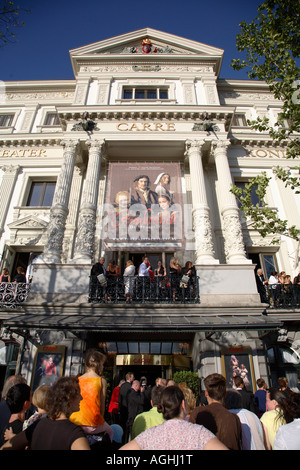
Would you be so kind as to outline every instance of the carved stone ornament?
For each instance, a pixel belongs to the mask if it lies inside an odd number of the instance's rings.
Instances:
[[[96,218],[94,210],[93,212],[92,210],[89,214],[88,211],[81,215],[80,224],[77,235],[76,241],[75,252],[79,253],[83,256],[85,255],[89,257],[93,257],[94,245],[94,240],[95,222]]]
[[[88,133],[88,135],[92,134],[94,130],[100,130],[97,126],[95,122],[91,119],[89,119],[89,115],[86,111],[86,113],[84,113],[83,118],[79,123],[73,125],[71,131],[81,131],[83,130]]]
[[[130,46],[123,49],[122,54],[130,54],[134,53],[139,54],[146,54],[157,53],[166,54],[173,53],[173,50],[168,45],[161,47],[154,46],[151,42],[149,38],[145,38],[142,42],[142,43],[141,47]]]
[[[196,208],[193,212],[193,228],[195,233],[196,251],[196,259],[198,260],[205,256],[214,257],[214,251],[213,247],[211,225],[209,215],[203,211]]]
[[[66,218],[65,210],[55,207],[51,209],[51,216],[49,224],[47,230],[47,248],[43,256],[44,260],[47,261],[59,262],[59,257],[61,252],[64,235],[65,222]]]
[[[231,214],[224,215],[223,219],[225,235],[225,252],[226,260],[229,261],[231,257],[236,255],[240,256],[241,254],[245,257],[245,250],[239,215],[231,213]]]
[[[207,135],[210,135],[212,131],[212,133],[217,137],[216,132],[220,131],[219,127],[215,124],[214,124],[212,120],[208,118],[207,114],[205,114],[205,116],[202,122],[198,123],[194,123],[192,130],[193,131],[207,132]]]

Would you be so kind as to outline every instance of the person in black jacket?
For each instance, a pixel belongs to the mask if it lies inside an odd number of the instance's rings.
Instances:
[[[264,279],[263,273],[262,269],[259,268],[255,274],[255,276],[257,287],[258,292],[262,303],[268,303],[267,295],[266,286],[268,283],[268,281]]]
[[[131,433],[134,420],[136,416],[144,411],[144,394],[145,386],[141,387],[139,380],[134,380],[130,389],[127,396],[128,408],[128,414],[126,430],[126,437],[128,441],[131,437]]]
[[[254,403],[254,397],[252,393],[247,391],[242,377],[238,376],[237,376],[233,378],[234,386],[234,388],[239,392],[242,398],[242,407],[252,412],[257,414],[257,410]]]
[[[128,394],[131,389],[132,383],[134,379],[134,375],[132,372],[128,372],[125,377],[125,381],[126,382],[121,385],[118,399],[118,409],[120,417],[120,424],[123,429],[123,439],[125,442],[125,435],[126,427],[128,416],[128,399],[127,401]]]
[[[104,297],[105,293],[105,286],[100,284],[97,278],[97,276],[101,274],[106,275],[106,270],[104,266],[105,261],[105,257],[101,257],[99,261],[93,265],[90,274],[91,283],[90,286],[90,296],[91,300],[99,300]]]

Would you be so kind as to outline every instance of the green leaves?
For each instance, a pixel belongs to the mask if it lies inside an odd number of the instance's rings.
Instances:
[[[271,91],[276,99],[280,100],[282,107],[276,123],[271,127],[268,117],[258,118],[253,121],[248,121],[251,129],[264,133],[268,133],[276,145],[285,145],[287,159],[294,159],[300,156],[300,70],[295,59],[299,61],[300,49],[300,13],[293,0],[267,0],[258,7],[258,16],[248,24],[244,21],[240,24],[241,32],[237,34],[236,46],[239,52],[243,52],[245,57],[241,59],[233,59],[231,65],[236,71],[249,67],[248,74],[249,78],[267,82]],[[276,233],[285,234],[299,240],[300,230],[294,226],[288,228],[288,222],[279,218],[276,211],[269,209],[263,201],[262,207],[256,207],[252,205],[250,197],[245,187],[243,195],[233,186],[232,191],[240,201],[240,208],[251,221],[252,225],[264,236]],[[291,165],[294,171],[290,174],[290,169],[277,166],[273,173],[298,195],[300,188],[299,176],[295,176],[295,170],[299,170],[299,166]],[[270,178],[261,175],[251,180],[251,184],[258,185],[258,190],[263,200]]]
[[[24,12],[29,13],[29,10],[21,8],[12,1],[4,0],[0,8],[0,48],[12,42],[15,37],[14,28],[21,26],[21,24],[23,27],[25,23],[19,20],[19,13]]]

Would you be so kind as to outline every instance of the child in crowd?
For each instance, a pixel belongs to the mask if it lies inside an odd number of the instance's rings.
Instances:
[[[23,424],[25,420],[25,413],[29,408],[31,404],[31,390],[28,384],[20,383],[15,385],[8,390],[6,398],[6,402],[11,414],[9,421],[4,428],[3,433],[0,439],[1,444],[6,441],[5,434],[6,430],[10,429],[13,434],[17,434],[21,432],[23,428]]]

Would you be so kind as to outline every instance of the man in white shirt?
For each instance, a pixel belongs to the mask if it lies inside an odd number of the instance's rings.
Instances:
[[[138,275],[144,277],[149,277],[149,270],[151,270],[151,266],[149,265],[148,267],[149,261],[147,256],[145,256],[144,255],[143,260],[139,267],[139,271]]]

